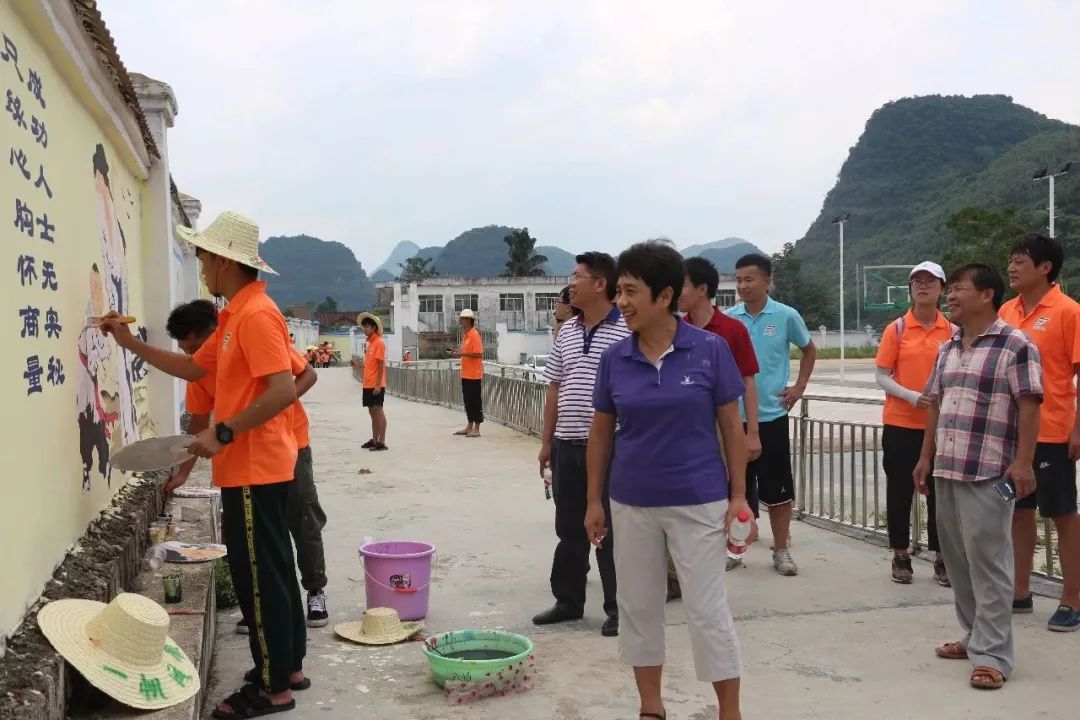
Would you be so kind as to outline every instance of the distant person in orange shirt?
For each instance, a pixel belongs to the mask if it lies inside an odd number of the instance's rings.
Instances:
[[[1075,379],[1080,375],[1080,305],[1066,295],[1056,281],[1064,262],[1064,250],[1056,240],[1040,234],[1029,234],[1017,241],[1011,251],[1008,269],[1010,287],[1019,294],[1000,308],[999,315],[1005,322],[1023,331],[1038,348],[1042,360],[1044,393],[1034,461],[1037,491],[1016,501],[1012,527],[1015,575],[1013,613],[1031,613],[1034,607],[1029,585],[1037,534],[1035,511],[1052,520],[1057,530],[1058,550],[1064,583],[1058,609],[1048,621],[1048,630],[1066,632],[1080,630],[1080,517],[1077,513],[1076,461],[1080,458],[1080,421],[1077,408]]]
[[[936,262],[922,262],[909,273],[909,292],[913,306],[902,316],[884,329],[876,357],[877,383],[887,393],[883,414],[883,464],[887,480],[886,500],[889,540],[894,556],[892,560],[892,581],[909,585],[914,578],[910,553],[910,518],[915,489],[912,475],[922,449],[930,399],[922,393],[932,373],[941,345],[951,339],[956,330],[938,309],[946,282],[944,270]],[[928,482],[927,511],[927,548],[936,554],[934,564],[935,578],[940,585],[948,587],[950,583],[938,540],[934,483],[932,477]]]
[[[358,317],[359,324],[367,338],[365,355],[363,363],[362,402],[364,407],[368,408],[372,429],[372,437],[360,447],[373,451],[383,451],[388,450],[385,440],[387,425],[384,409],[385,391],[387,382],[386,375],[386,349],[382,334],[383,329],[381,321],[378,317],[369,313],[361,313]]]
[[[479,331],[476,327],[476,314],[470,309],[466,309],[461,312],[459,320],[464,333],[460,350],[448,350],[452,356],[461,358],[461,377],[463,401],[467,418],[467,424],[465,429],[457,431],[455,435],[470,437],[480,437],[480,424],[484,421],[482,391],[483,365],[483,344]]]
[[[216,424],[199,433],[189,448],[190,454],[213,459],[213,481],[220,489],[225,540],[232,579],[244,617],[250,621],[249,641],[254,667],[250,682],[215,706],[214,718],[254,717],[295,708],[294,691],[306,687],[302,664],[306,653],[306,626],[288,526],[287,501],[299,453],[290,408],[297,400],[285,318],[266,292],[266,283],[257,281],[259,271],[275,273],[259,256],[259,228],[254,222],[233,212],[224,212],[202,233],[179,227],[178,232],[195,246],[203,280],[212,296],[228,298],[228,305],[220,312],[218,328],[193,356],[157,348],[135,338],[115,313],[109,313],[103,327],[119,344],[167,374],[193,382],[210,373],[216,374],[214,406]]]

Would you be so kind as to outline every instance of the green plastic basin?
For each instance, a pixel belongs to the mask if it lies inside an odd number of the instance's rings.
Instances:
[[[440,634],[430,637],[421,646],[430,663],[433,680],[442,688],[449,681],[477,682],[526,661],[533,651],[533,644],[527,637],[509,632],[490,630],[460,630]]]

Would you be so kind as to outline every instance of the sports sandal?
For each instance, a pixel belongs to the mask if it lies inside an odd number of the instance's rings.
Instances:
[[[295,683],[290,683],[290,690],[295,691],[302,691],[311,687],[311,681],[309,677],[305,676],[301,682]],[[246,683],[258,685],[259,683],[255,675],[256,670],[253,668],[245,673],[243,678]]]
[[[935,649],[936,655],[940,658],[950,660],[960,660],[967,659],[968,655],[966,647],[959,642],[951,642],[943,645]]]
[[[976,666],[973,670],[970,680],[971,686],[978,689],[983,689],[990,690],[999,689],[1004,685],[1006,681],[1002,673],[995,668],[984,666]]]
[[[290,711],[296,707],[295,700],[291,700],[287,703],[279,705],[274,705],[267,699],[261,695],[258,688],[252,684],[246,684],[239,690],[226,698],[214,708],[212,716],[220,720],[241,720]],[[220,710],[220,705],[227,705],[232,711]]]

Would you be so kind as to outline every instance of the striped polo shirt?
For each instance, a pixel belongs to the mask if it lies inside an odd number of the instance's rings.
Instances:
[[[613,306],[608,315],[590,331],[585,328],[583,316],[574,317],[563,325],[556,339],[545,368],[544,377],[549,382],[559,384],[555,438],[563,440],[583,440],[588,438],[593,415],[593,393],[601,355],[610,346],[631,334],[617,308]]]

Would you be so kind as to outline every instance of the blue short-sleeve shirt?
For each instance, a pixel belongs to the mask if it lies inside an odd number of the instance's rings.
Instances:
[[[760,313],[754,317],[747,311],[743,302],[725,312],[744,323],[748,330],[759,365],[759,373],[755,378],[759,400],[759,422],[767,422],[786,416],[788,412],[778,395],[788,386],[790,378],[790,345],[803,348],[810,344],[811,337],[806,325],[798,311],[769,297]]]
[[[740,398],[745,388],[728,344],[722,338],[680,321],[672,346],[655,366],[639,350],[635,334],[607,348],[601,359],[594,392],[594,410],[617,416],[618,428],[609,484],[611,498],[623,504],[647,507],[695,505],[723,500],[729,497],[728,480],[716,428],[716,408]]]

